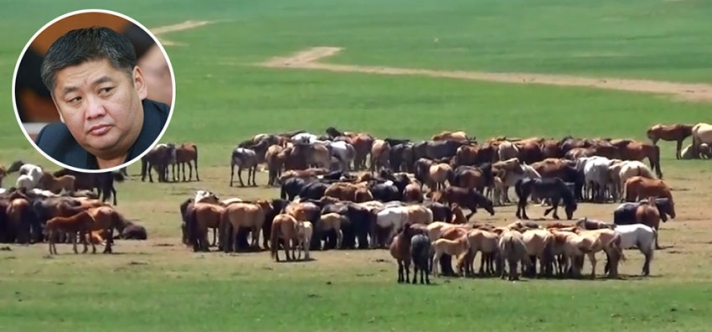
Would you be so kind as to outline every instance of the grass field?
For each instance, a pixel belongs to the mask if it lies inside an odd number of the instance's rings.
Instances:
[[[712,304],[707,295],[712,289],[710,242],[712,206],[708,161],[674,161],[673,143],[661,143],[664,178],[674,189],[678,218],[663,225],[660,240],[665,249],[657,252],[650,278],[638,278],[643,259],[637,251],[627,251],[628,261],[622,265],[623,280],[542,281],[465,280],[436,278],[434,287],[396,285],[396,266],[386,251],[313,252],[314,262],[274,264],[266,253],[225,255],[221,253],[196,254],[180,244],[178,204],[198,189],[207,188],[222,197],[276,197],[278,189],[265,187],[266,174],[258,174],[259,189],[229,188],[229,154],[237,143],[257,133],[303,129],[321,133],[328,126],[386,136],[422,139],[442,130],[464,130],[482,140],[495,135],[560,137],[565,135],[645,139],[644,130],[654,123],[708,122],[711,103],[682,101],[668,96],[572,87],[492,83],[417,76],[392,76],[259,67],[259,63],[316,46],[344,47],[340,53],[319,62],[439,70],[558,74],[662,80],[684,83],[712,83],[712,39],[706,18],[712,15],[712,4],[702,1],[519,1],[374,1],[210,1],[200,4],[184,1],[129,1],[106,8],[120,11],[153,28],[194,20],[214,21],[202,27],[159,36],[177,44],[166,48],[174,67],[177,83],[176,114],[162,141],[193,141],[199,146],[201,183],[143,183],[135,176],[118,186],[118,210],[147,227],[150,240],[143,242],[117,241],[114,255],[72,255],[70,246],[59,246],[60,256],[48,258],[46,245],[12,246],[0,253],[0,330],[121,331],[136,329],[155,331],[382,331],[509,330],[528,327],[533,331],[707,331]],[[50,1],[0,3],[0,30],[8,31],[0,45],[0,89],[9,92],[0,96],[6,110],[0,117],[0,163],[7,165],[18,158],[55,170],[24,139],[11,110],[11,78],[18,55],[29,38],[45,23],[66,11],[94,7],[93,2],[76,0],[74,8]],[[615,205],[582,204],[575,215],[609,219]],[[478,221],[501,223],[514,220],[514,207],[497,208],[496,216],[474,215]],[[529,206],[530,216],[537,218],[543,209]],[[5,180],[4,187],[13,186],[15,174]],[[138,173],[138,165],[129,167],[129,174]]]

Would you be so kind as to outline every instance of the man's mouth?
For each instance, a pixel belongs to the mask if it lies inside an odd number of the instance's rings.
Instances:
[[[97,136],[100,136],[108,132],[111,127],[108,125],[97,125],[92,127],[91,127],[89,131],[89,134]]]

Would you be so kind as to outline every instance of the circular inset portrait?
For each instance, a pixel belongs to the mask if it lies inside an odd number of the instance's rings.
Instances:
[[[37,31],[25,46],[18,59],[13,78],[13,103],[18,123],[30,143],[46,158],[59,166],[80,172],[95,173],[118,170],[137,161],[157,144],[169,125],[175,104],[175,78],[169,57],[157,38],[145,26],[125,15],[107,10],[82,10],[65,14],[52,20]]]

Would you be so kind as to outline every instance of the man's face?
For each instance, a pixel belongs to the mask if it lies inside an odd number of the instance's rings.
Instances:
[[[79,65],[65,68],[57,72],[53,99],[59,111],[61,120],[65,123],[77,142],[89,152],[103,159],[115,158],[126,153],[140,133],[143,122],[143,111],[141,101],[148,93],[141,69],[135,67],[130,78],[124,71],[118,70],[111,66],[108,59],[86,62]]]

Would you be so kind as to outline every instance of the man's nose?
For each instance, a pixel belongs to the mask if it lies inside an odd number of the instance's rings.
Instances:
[[[86,112],[86,115],[87,119],[93,119],[101,117],[105,115],[106,111],[102,102],[99,98],[89,98],[88,108]]]

